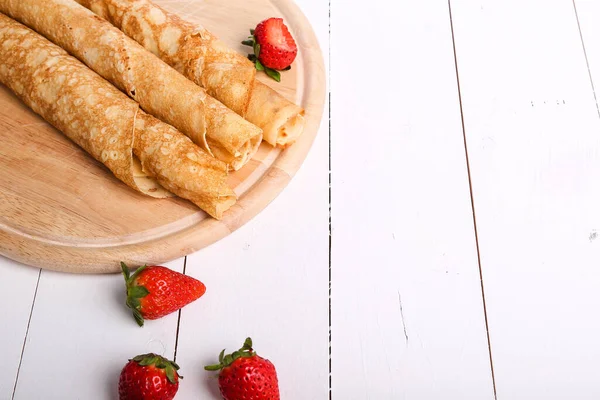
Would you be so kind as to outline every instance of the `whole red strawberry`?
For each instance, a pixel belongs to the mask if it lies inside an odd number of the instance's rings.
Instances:
[[[262,71],[264,70],[267,75],[279,82],[280,80],[280,74],[278,70],[288,70],[297,56],[298,50],[296,43],[289,30],[281,18],[269,18],[259,23],[254,30],[250,30],[251,36],[241,43],[253,47],[254,53],[248,57],[254,63],[257,70]]]
[[[206,291],[205,284],[193,278],[162,266],[144,266],[137,269],[134,274],[130,276],[129,268],[122,261],[121,265],[126,282],[127,296],[126,305],[132,309],[133,315],[139,326],[143,326],[145,319],[157,319],[176,311],[201,297]]]
[[[130,360],[124,367],[121,372],[118,387],[120,400],[170,400],[174,398],[178,390],[180,376],[178,373],[179,367],[176,363],[152,353],[137,356]]]
[[[219,378],[219,386],[221,394],[224,400],[280,400],[277,374],[274,366],[270,361],[259,356],[253,351],[251,338],[247,338],[244,343],[243,347],[239,350],[224,356],[225,349],[219,354],[219,364],[207,366],[204,368],[209,371],[220,371]]]

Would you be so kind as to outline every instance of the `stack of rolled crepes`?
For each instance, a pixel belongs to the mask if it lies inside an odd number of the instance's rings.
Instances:
[[[108,22],[72,0],[0,0],[0,11],[31,28],[63,48],[138,102],[145,111],[174,126],[215,157],[227,163],[231,169],[237,170],[250,160],[257,150],[262,139],[262,131],[207,94],[205,90],[187,79]]]
[[[168,197],[171,192],[194,203],[214,217],[221,218],[224,212],[236,202],[236,196],[226,182],[228,169],[225,163],[210,156],[177,130],[139,109],[139,105],[59,47],[12,19],[0,13],[0,81],[11,89],[22,101],[104,165],[119,179],[135,190],[156,197]],[[122,65],[123,70],[127,70],[127,65]],[[141,168],[136,172],[136,164]]]
[[[1,14],[0,48],[0,81],[9,87],[29,106],[112,171],[116,177],[138,191],[156,197],[167,197],[175,194],[190,200],[215,218],[219,218],[237,199],[226,182],[228,170],[238,170],[252,158],[263,139],[272,145],[284,147],[293,143],[303,131],[305,111],[257,80],[254,65],[240,54],[228,48],[204,28],[189,23],[145,0],[0,0],[0,12],[28,26],[54,43]]]
[[[304,127],[304,110],[286,99],[278,93],[255,79],[255,69],[253,64],[243,56],[227,47],[212,34],[201,26],[190,23],[146,0],[75,0],[109,21],[128,35],[188,78],[206,89],[208,93],[243,117],[263,130],[263,139],[271,145],[283,147],[290,145],[300,136]],[[12,0],[17,3],[25,0]]]

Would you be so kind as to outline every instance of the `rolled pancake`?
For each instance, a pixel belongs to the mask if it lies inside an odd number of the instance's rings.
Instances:
[[[217,37],[200,25],[188,22],[154,4],[148,0],[75,0],[109,21],[128,35],[192,81],[205,88],[209,94],[263,130],[263,139],[271,145],[285,147],[295,142],[304,129],[304,109],[286,99],[274,90],[255,79],[255,67],[246,57],[223,44]]]
[[[230,165],[231,169],[238,170],[256,153],[262,139],[262,130],[248,122],[215,99],[207,95],[206,91],[191,82],[116,28],[84,7],[71,0],[0,0],[0,11],[32,28],[66,50],[138,102],[145,111],[174,126],[216,157]]]
[[[145,113],[140,110],[135,121],[135,144],[133,149],[134,153],[140,160],[143,171],[154,178],[165,188],[195,204],[210,215],[220,220],[225,212],[236,202],[236,196],[231,188],[227,184],[227,165],[211,156],[197,146],[188,138],[173,127]]]
[[[0,81],[12,90],[23,102],[105,166],[119,179],[135,190],[154,197],[166,197],[171,195],[167,190],[191,201],[215,218],[221,218],[224,211],[235,203],[235,193],[226,185],[227,165],[205,153],[188,138],[174,128],[141,111],[139,105],[63,50],[29,29],[0,13]]]

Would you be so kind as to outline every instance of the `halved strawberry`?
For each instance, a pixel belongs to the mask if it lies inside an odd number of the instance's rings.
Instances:
[[[278,70],[288,70],[297,56],[298,49],[295,41],[288,29],[281,18],[269,18],[259,23],[254,30],[251,30],[251,35],[248,40],[241,42],[246,45],[253,46],[254,54],[249,56],[250,60],[254,62],[257,69],[265,71],[269,76],[280,82],[280,75]]]

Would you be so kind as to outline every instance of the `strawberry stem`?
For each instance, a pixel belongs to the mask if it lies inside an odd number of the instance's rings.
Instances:
[[[146,287],[137,285],[136,286],[135,281],[140,274],[147,268],[147,264],[138,268],[131,276],[129,268],[124,262],[121,262],[121,266],[125,280],[127,297],[126,300],[126,304],[132,311],[133,316],[135,320],[141,328],[144,324],[144,319],[140,311],[141,307],[140,299],[147,296],[149,292]]]
[[[219,364],[209,365],[204,367],[205,370],[210,371],[218,371],[230,365],[239,358],[247,358],[252,357],[256,355],[252,348],[252,341],[250,337],[247,337],[243,345],[239,350],[235,351],[231,354],[224,355],[225,349],[222,350],[219,356]]]
[[[154,365],[155,367],[164,371],[170,383],[176,384],[175,375],[180,379],[184,378],[177,372],[180,368],[176,363],[156,354],[152,353],[145,354],[139,355],[128,361],[134,361],[141,366],[145,366]]]

